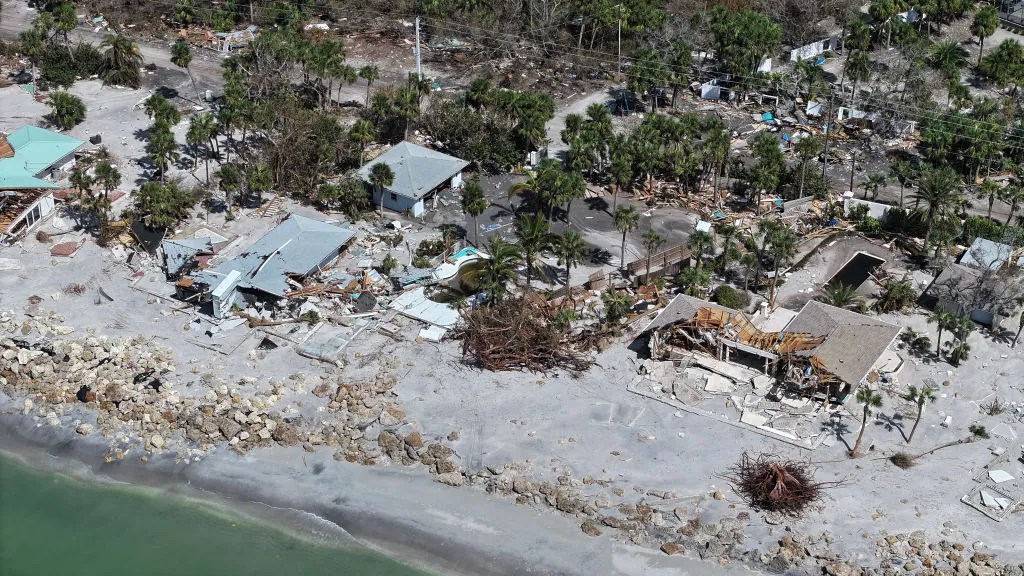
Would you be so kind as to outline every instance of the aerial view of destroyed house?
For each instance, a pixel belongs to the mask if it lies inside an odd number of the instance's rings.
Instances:
[[[0,0],[0,575],[555,575],[1024,576],[1024,233],[1024,0],[217,0]]]

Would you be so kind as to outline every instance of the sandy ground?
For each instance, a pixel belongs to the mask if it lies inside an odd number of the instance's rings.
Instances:
[[[261,450],[243,457],[230,453],[213,454],[198,465],[183,465],[170,458],[156,458],[144,465],[134,460],[106,465],[100,457],[105,447],[59,429],[37,428],[31,420],[5,415],[0,420],[0,450],[22,456],[29,464],[90,479],[138,484],[181,496],[211,500],[317,536],[321,539],[344,543],[346,534],[362,544],[424,568],[450,575],[559,574],[569,575],[604,574],[624,575],[735,576],[749,571],[708,566],[698,561],[666,557],[659,552],[616,542],[610,537],[592,538],[582,535],[571,520],[559,515],[506,504],[481,492],[454,489],[426,481],[416,472],[393,468],[367,467],[335,462],[328,453],[306,454],[300,448]],[[303,519],[303,512],[316,516]]]
[[[956,369],[930,355],[909,356],[898,380],[904,384],[940,383],[940,396],[927,410],[912,449],[917,452],[967,435],[966,426],[977,421],[1002,434],[988,441],[952,447],[925,458],[913,470],[898,469],[880,457],[905,448],[913,413],[895,394],[886,396],[885,405],[869,422],[865,445],[874,449],[858,461],[847,459],[843,442],[810,453],[733,425],[678,411],[666,405],[626,392],[625,385],[635,376],[639,360],[628,335],[597,357],[597,365],[582,375],[484,372],[462,363],[458,342],[416,343],[419,324],[398,317],[404,341],[369,332],[344,351],[345,373],[354,379],[375,373],[384,362],[394,362],[400,404],[427,439],[459,432],[459,439],[452,444],[467,472],[514,463],[539,479],[573,478],[584,496],[608,498],[613,504],[650,499],[649,491],[673,493],[669,503],[709,521],[749,510],[721,476],[742,452],[777,454],[816,462],[820,480],[843,480],[816,514],[787,525],[806,534],[827,531],[835,534],[843,551],[869,563],[873,539],[884,532],[923,530],[931,537],[952,537],[980,543],[1007,560],[1024,558],[1016,534],[957,501],[975,485],[970,477],[993,458],[987,448],[998,445],[1016,450],[1024,428],[1012,414],[984,416],[978,406],[995,395],[1009,402],[1020,397],[1024,358],[1005,343],[978,332],[971,336],[972,358]],[[0,272],[0,300],[5,309],[20,309],[32,293],[48,299],[44,305],[62,312],[79,332],[91,327],[111,336],[144,334],[174,349],[181,382],[198,381],[202,372],[282,378],[295,371],[313,375],[325,370],[284,347],[261,357],[247,354],[247,345],[228,357],[196,346],[176,336],[190,316],[168,312],[176,303],[127,287],[127,269],[90,243],[71,261],[48,258],[45,246],[30,238],[23,245],[4,249],[0,256],[21,261],[22,270]],[[557,535],[580,531],[548,510],[520,509],[468,489],[452,490],[435,487],[426,474],[386,467],[366,474],[397,478],[387,491],[417,495],[418,502],[432,501],[418,490],[447,490],[467,507],[438,503],[436,510],[462,510],[464,519],[505,518],[476,512],[478,501],[531,516],[523,525],[551,521]],[[191,473],[210,479],[244,470],[252,473],[282,475],[302,457],[301,451],[257,452],[242,458],[227,454],[215,456]],[[116,301],[95,306],[90,297],[49,299],[67,281],[100,284]],[[779,539],[781,527],[768,525],[756,513],[745,529],[746,547],[757,548]],[[850,403],[843,440],[851,445],[859,428],[860,407]],[[884,318],[935,335],[922,314]],[[271,222],[239,218],[235,232],[254,236]],[[365,474],[352,465],[330,461],[332,475]],[[379,506],[404,514],[420,507],[401,501]],[[163,279],[148,273],[138,288],[158,290]],[[277,494],[268,484],[255,499],[285,498],[294,491]],[[309,414],[312,397],[295,400],[293,408]],[[602,547],[580,542],[581,558]],[[204,386],[185,387],[186,393],[203,394]],[[330,460],[329,453],[318,453],[305,458]],[[938,425],[946,415],[953,417],[949,428]],[[725,500],[712,499],[713,491],[723,491]],[[607,480],[605,488],[586,479]]]

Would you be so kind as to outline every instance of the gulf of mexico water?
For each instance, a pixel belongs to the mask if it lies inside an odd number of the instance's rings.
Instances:
[[[279,576],[283,575],[380,576],[430,576],[426,573],[362,548],[328,546],[311,541],[265,523],[217,510],[206,503],[132,487],[86,482],[58,474],[33,470],[10,458],[0,457],[0,574],[7,576],[73,575],[78,576]]]

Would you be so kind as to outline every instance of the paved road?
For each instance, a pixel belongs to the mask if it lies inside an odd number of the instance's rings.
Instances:
[[[29,28],[37,15],[37,11],[28,7],[26,0],[3,0],[3,18],[0,22],[0,38],[10,41],[16,41],[20,33]],[[223,56],[215,51],[196,50],[190,68],[197,81],[206,84],[220,85],[221,72],[220,65]],[[152,63],[160,68],[177,69],[170,61],[169,43],[139,42],[139,47],[146,63]],[[80,26],[69,34],[70,38],[76,41],[98,45],[106,35],[106,31],[96,32],[84,26]]]

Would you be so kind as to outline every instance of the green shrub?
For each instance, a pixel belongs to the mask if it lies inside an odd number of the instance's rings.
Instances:
[[[77,78],[86,78],[100,73],[103,65],[103,56],[101,52],[90,44],[83,43],[76,46],[70,53],[66,47],[55,44],[49,44],[39,56],[38,61],[40,72],[40,77],[53,85],[66,88],[72,85]]]
[[[882,229],[881,221],[871,216],[866,216],[856,223],[856,229],[861,232],[867,234],[878,234]]]
[[[746,294],[728,285],[719,285],[714,291],[713,297],[716,302],[723,306],[734,309],[740,309],[745,305],[747,299]]]
[[[411,263],[413,267],[418,268],[424,269],[431,268],[431,263],[429,257],[418,255],[413,258]]]

